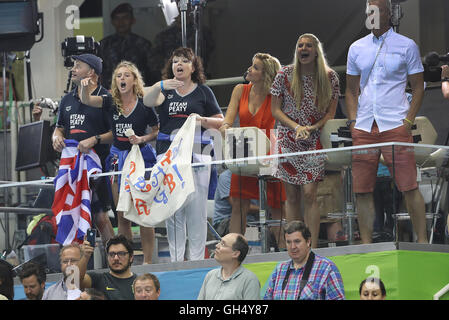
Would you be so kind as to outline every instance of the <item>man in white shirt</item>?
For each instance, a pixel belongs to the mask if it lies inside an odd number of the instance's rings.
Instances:
[[[418,48],[414,41],[394,32],[390,25],[391,11],[391,0],[367,0],[368,15],[371,8],[378,8],[374,12],[374,21],[378,23],[367,36],[353,43],[349,49],[347,67],[346,105],[349,119],[347,125],[350,127],[354,145],[360,145],[387,142],[403,142],[412,143],[411,127],[422,103],[424,92],[423,68]],[[390,171],[394,177],[399,190],[403,192],[407,208],[420,243],[427,243],[424,199],[418,189],[416,166],[413,149],[395,146],[393,154],[390,147],[373,149],[353,155],[353,189],[356,194],[359,227],[363,244],[371,242],[374,218],[373,194],[379,157],[381,152]],[[405,91],[408,80],[411,84],[412,99],[409,104]]]

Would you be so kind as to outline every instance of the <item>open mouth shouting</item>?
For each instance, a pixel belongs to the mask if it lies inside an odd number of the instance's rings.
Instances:
[[[176,68],[176,73],[181,74],[185,71],[184,70],[182,66],[180,66]]]
[[[303,51],[302,53],[301,51],[300,57],[303,59],[305,59],[309,57],[310,55],[310,53],[308,52]]]

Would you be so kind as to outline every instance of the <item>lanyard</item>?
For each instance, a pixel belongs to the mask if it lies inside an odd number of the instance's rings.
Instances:
[[[297,298],[297,300],[299,300],[303,289],[307,283],[310,275],[311,270],[313,266],[315,255],[312,251],[310,251],[308,259],[305,266],[304,272],[300,281],[300,285],[299,292]],[[282,292],[284,292],[286,286],[289,280],[291,269],[293,266],[293,261],[292,261],[287,270],[282,286]]]

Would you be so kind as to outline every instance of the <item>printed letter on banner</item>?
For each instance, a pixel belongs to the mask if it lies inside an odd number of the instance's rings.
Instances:
[[[152,169],[151,175],[149,180],[144,180],[145,172],[144,161],[138,145],[134,145],[128,155],[124,163],[120,189],[119,201],[116,210],[124,212],[124,217],[140,225],[149,227],[154,226],[165,220],[174,214],[184,203],[188,197],[195,189],[191,163],[196,121],[196,116],[190,116],[185,123],[177,133],[168,150],[155,165]]]

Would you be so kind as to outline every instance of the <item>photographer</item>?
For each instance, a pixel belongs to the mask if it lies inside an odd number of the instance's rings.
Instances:
[[[48,98],[42,98],[40,99],[39,99],[33,103],[32,104],[33,107],[32,112],[33,121],[37,121],[44,120],[45,116],[44,115],[44,119],[42,119],[43,111],[44,108],[49,109],[51,113],[56,114],[58,109],[57,103]]]
[[[39,103],[35,103],[32,110],[33,121],[39,121],[42,115],[42,108]]]
[[[441,77],[442,92],[444,97],[449,100],[449,67],[448,65],[444,65],[440,68],[442,68]]]

